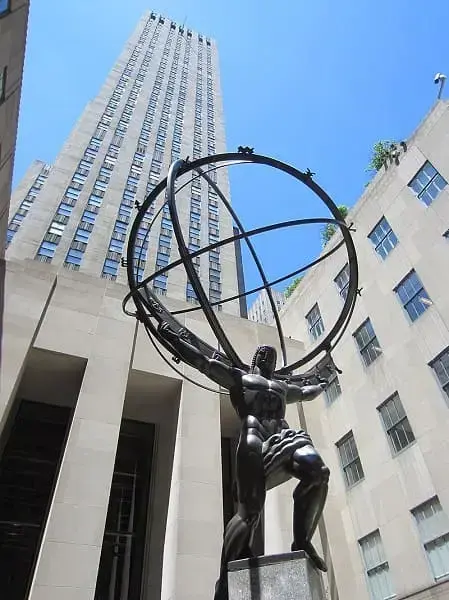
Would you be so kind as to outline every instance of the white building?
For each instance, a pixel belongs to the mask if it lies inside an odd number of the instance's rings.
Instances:
[[[439,101],[400,151],[399,163],[380,170],[346,218],[355,228],[354,238],[359,259],[361,296],[347,331],[334,353],[335,362],[342,371],[318,401],[304,405],[307,427],[331,471],[330,489],[322,531],[326,533],[327,559],[332,565],[330,580],[333,598],[347,598],[382,600],[392,597],[420,599],[449,598],[449,289],[446,278],[449,271],[449,137],[449,102]],[[285,332],[304,342],[308,351],[332,328],[347,291],[348,280],[345,253],[342,248],[306,275],[285,306],[280,318]],[[326,249],[337,243],[340,234],[335,234]]]
[[[266,290],[262,290],[257,297],[251,306],[248,311],[248,319],[253,321],[267,324],[271,324],[274,320],[274,316],[269,299],[268,294]],[[271,291],[276,308],[279,311],[285,302],[285,293],[272,289]]]

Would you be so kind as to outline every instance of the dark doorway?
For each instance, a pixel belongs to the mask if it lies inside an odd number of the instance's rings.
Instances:
[[[21,400],[19,404],[17,413],[11,426],[0,461],[0,568],[1,596],[10,600],[24,600],[27,596],[47,516],[72,415],[72,408]]]
[[[151,424],[127,420],[123,420],[120,432],[111,490],[95,595],[95,600],[138,600],[140,596],[147,525],[151,473],[155,431],[155,426]]]

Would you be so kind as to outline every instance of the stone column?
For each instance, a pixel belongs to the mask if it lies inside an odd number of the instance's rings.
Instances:
[[[213,596],[215,582],[218,575],[222,541],[223,523],[221,466],[220,408],[219,395],[201,389],[184,380],[181,394],[167,523],[164,555],[161,600],[210,600]],[[198,374],[188,368],[188,376],[198,379]]]
[[[98,318],[97,327],[79,395],[35,571],[29,600],[91,600],[94,596],[117,445],[125,395],[132,355],[134,337],[136,324],[122,314],[119,309],[120,300],[105,296]]]
[[[28,353],[34,342],[56,285],[56,277],[55,270],[48,267],[32,261],[32,271],[28,266],[28,261],[20,263],[5,260],[4,303],[4,314],[0,316],[1,335],[0,376],[0,435],[3,429],[15,396],[26,362]]]

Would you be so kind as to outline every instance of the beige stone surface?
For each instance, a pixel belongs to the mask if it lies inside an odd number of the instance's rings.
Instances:
[[[324,397],[304,406],[309,431],[331,470],[329,496],[324,516],[339,598],[369,598],[358,543],[359,539],[377,529],[381,534],[395,592],[400,597],[415,597],[414,589],[430,589],[415,596],[421,598],[448,592],[431,591],[432,576],[416,532],[416,526],[409,510],[437,494],[444,508],[448,512],[448,438],[449,400],[442,390],[429,364],[439,353],[449,346],[449,307],[446,278],[442,275],[448,271],[447,240],[442,235],[449,227],[449,193],[446,188],[428,208],[411,191],[408,184],[427,159],[449,182],[449,161],[444,149],[449,131],[449,103],[441,102],[436,104],[407,143],[407,152],[400,158],[400,164],[376,175],[348,216],[356,231],[353,235],[358,255],[361,293],[348,329],[334,353],[335,362],[343,372],[339,377],[342,393],[329,407]],[[341,248],[305,277],[282,311],[283,327],[295,338],[304,340],[306,352],[315,346],[308,334],[305,316],[313,305],[318,302],[326,331],[330,328],[343,304],[333,280],[348,260]],[[391,449],[377,407],[397,391],[417,440],[396,455]],[[413,267],[416,271],[432,301],[432,306],[412,324],[393,290]],[[353,431],[365,477],[362,481],[349,490],[345,486],[336,444],[349,431]],[[371,320],[383,354],[368,367],[363,364],[352,334],[368,316]],[[384,261],[378,256],[367,236],[382,217],[386,217],[399,242]],[[329,250],[339,239],[337,233],[325,249]]]

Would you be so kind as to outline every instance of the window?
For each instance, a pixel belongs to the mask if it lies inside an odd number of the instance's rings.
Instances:
[[[398,394],[395,393],[381,405],[377,408],[381,416],[392,450],[396,453],[405,448],[415,440],[414,435],[407,417]]]
[[[368,237],[375,246],[375,250],[384,260],[398,242],[398,239],[384,216],[374,228]]]
[[[414,321],[432,304],[430,299],[419,278],[414,270],[412,270],[395,289],[395,291],[412,322]]]
[[[102,202],[102,198],[97,195],[92,194],[89,198],[88,203],[91,207],[92,206],[99,208],[101,206]]]
[[[57,213],[63,215],[70,216],[72,211],[72,206],[71,206],[68,204],[61,202],[58,208]]]
[[[385,556],[383,545],[379,531],[377,530],[359,540],[359,545],[361,550],[370,592],[373,600],[386,600],[395,596],[392,586],[388,563]]]
[[[350,264],[346,263],[342,270],[337,275],[334,280],[341,296],[345,301],[348,293],[349,281],[349,265]]]
[[[166,290],[167,286],[167,275],[162,274],[154,278],[153,282],[153,286],[154,288],[158,288],[164,290]]]
[[[0,0],[0,17],[9,12],[10,8],[10,0]]]
[[[157,254],[156,262],[156,266],[159,267],[164,267],[168,265],[169,263],[169,255],[160,251]]]
[[[67,263],[76,265],[80,266],[83,255],[83,252],[80,250],[76,250],[72,248],[68,251],[65,261]]]
[[[440,503],[438,497],[434,497],[415,508],[412,512],[416,522],[420,537],[427,555],[434,578],[438,580],[449,575],[449,520]]]
[[[353,335],[357,343],[361,355],[366,366],[369,366],[382,352],[380,347],[372,325],[368,318]]]
[[[427,161],[421,169],[411,181],[408,185],[420,199],[428,206],[432,203],[447,184],[446,180],[441,176],[431,163]]]
[[[197,297],[190,282],[187,282],[186,287],[186,298],[188,301],[197,300]]]
[[[352,486],[364,478],[364,474],[356,443],[352,431],[351,431],[336,444],[340,455],[341,464],[347,488]]]
[[[119,264],[119,262],[114,260],[108,259],[106,259],[103,268],[103,273],[105,273],[111,275],[117,275]]]
[[[89,240],[89,238],[90,232],[80,228],[78,228],[76,232],[74,237],[74,241],[85,243],[86,243],[86,245]]]
[[[0,104],[4,102],[5,98],[6,90],[7,68],[5,65],[0,71]],[[0,12],[1,10],[1,3],[0,5]]]
[[[62,236],[62,234],[65,228],[65,225],[57,222],[53,221],[50,225],[48,232],[51,234],[56,234],[54,235]]]
[[[312,340],[316,340],[323,334],[324,330],[324,326],[322,318],[319,309],[318,304],[315,304],[311,311],[306,315],[306,319],[308,323],[309,333],[312,339]]]
[[[96,214],[90,211],[86,210],[85,209],[82,216],[82,220],[89,223],[94,224],[95,222]]]
[[[121,253],[123,252],[124,245],[123,241],[112,238],[110,241],[109,250],[114,252]]]
[[[433,369],[439,381],[439,382],[447,396],[449,397],[449,346],[435,359],[429,364]]]
[[[127,231],[127,224],[117,220],[114,227],[114,232],[119,234],[123,234],[125,235]]]
[[[57,247],[57,244],[54,242],[43,241],[38,251],[38,255],[41,255],[46,256],[51,258],[53,257]]]
[[[80,191],[72,187],[68,187],[64,195],[69,198],[75,200],[77,200],[80,194]]]
[[[333,403],[341,393],[341,388],[337,374],[334,374],[328,383],[325,389],[326,402],[329,405]]]

